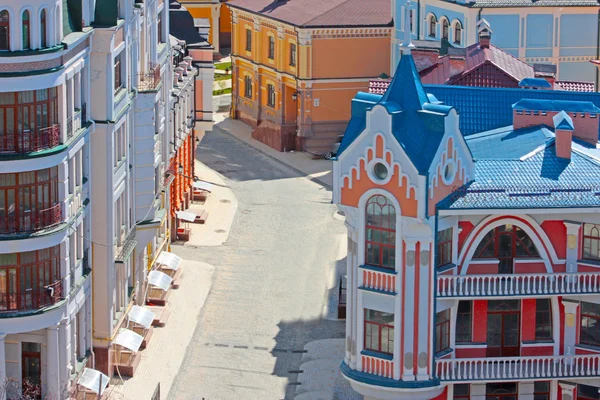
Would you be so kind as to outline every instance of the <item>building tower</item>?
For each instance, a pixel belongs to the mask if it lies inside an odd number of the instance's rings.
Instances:
[[[75,6],[76,2],[27,0],[6,0],[0,7],[0,238],[0,379],[2,398],[24,395],[58,399],[69,397],[71,376],[82,371],[91,347],[91,310],[90,245],[89,240],[91,230],[90,135],[95,125],[89,119],[91,30],[88,2]]]

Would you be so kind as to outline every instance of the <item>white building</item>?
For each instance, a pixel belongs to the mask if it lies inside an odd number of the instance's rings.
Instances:
[[[5,0],[0,6],[0,369],[1,397],[24,394],[63,399],[68,395],[70,377],[82,369],[91,346],[91,285],[89,273],[89,240],[91,227],[90,190],[90,136],[95,126],[89,119],[90,88],[89,83],[92,28],[80,26],[90,20],[87,9],[62,9],[72,2],[32,0]]]

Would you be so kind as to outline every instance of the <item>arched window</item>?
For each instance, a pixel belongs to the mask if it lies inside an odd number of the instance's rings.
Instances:
[[[366,225],[365,248],[365,263],[374,266],[391,269],[395,269],[395,250],[396,228],[396,212],[394,207],[385,196],[379,195],[375,195],[370,198],[366,205]]]
[[[41,11],[40,18],[40,31],[41,47],[43,48],[48,47],[47,41],[46,22],[46,11],[45,9]]]
[[[0,11],[0,50],[6,51],[10,50],[10,19],[9,14],[7,10]]]
[[[444,18],[442,22],[442,38],[449,39],[449,24],[448,20]]]
[[[454,26],[454,38],[453,36],[454,42],[455,44],[459,44],[459,46],[462,42],[462,27],[460,22],[458,20]]]
[[[432,37],[436,37],[436,28],[437,20],[435,16],[436,15],[431,15],[429,22],[429,36]]]
[[[31,44],[30,27],[30,15],[29,11],[25,10],[22,15],[22,34],[23,50],[29,49],[31,48]]]
[[[497,258],[499,261],[499,273],[512,273],[514,258],[523,257],[539,257],[539,254],[532,239],[521,229],[511,224],[508,224],[491,229],[480,242],[474,254],[474,258]]]

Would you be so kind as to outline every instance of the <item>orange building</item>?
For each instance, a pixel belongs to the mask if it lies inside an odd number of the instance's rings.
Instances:
[[[212,44],[215,52],[221,52],[222,49],[228,49],[231,45],[231,35],[232,29],[230,12],[226,4],[226,0],[179,0],[188,10],[194,19],[195,26],[201,33],[207,30],[208,36],[208,42]]]
[[[254,128],[253,137],[280,151],[295,149],[319,153],[327,152],[343,132],[350,117],[350,102],[358,91],[368,90],[369,79],[390,71],[390,40],[393,28],[390,0],[330,0],[290,0],[283,2],[268,0],[232,0],[228,3],[232,17],[232,59],[233,67],[232,116],[245,122]]]

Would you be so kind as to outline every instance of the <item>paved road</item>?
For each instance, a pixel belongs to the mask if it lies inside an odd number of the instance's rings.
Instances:
[[[213,286],[200,317],[185,359],[169,394],[168,399],[221,400],[268,400],[293,399],[297,380],[296,371],[300,365],[301,351],[307,342],[323,338],[344,338],[345,323],[327,317],[334,314],[333,308],[326,312],[329,299],[334,298],[335,274],[344,268],[346,260],[337,260],[343,251],[345,229],[343,222],[333,217],[336,209],[331,203],[331,192],[216,128],[203,139],[197,155],[202,162],[221,173],[239,201],[239,208],[228,240],[223,246],[194,248],[173,246],[173,251],[185,258],[198,259],[216,266]]]

